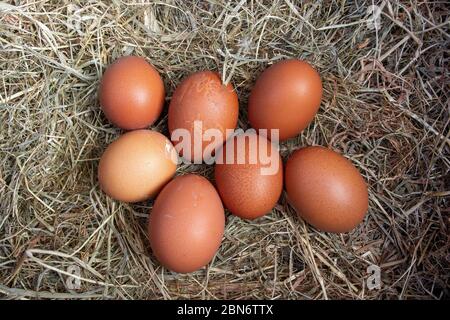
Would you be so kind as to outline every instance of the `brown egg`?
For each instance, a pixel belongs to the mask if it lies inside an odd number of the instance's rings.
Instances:
[[[127,130],[140,129],[150,126],[159,116],[163,107],[165,92],[163,82],[157,70],[143,58],[135,56],[127,56],[118,59],[107,68],[101,80],[99,94],[100,104],[105,115],[111,122],[119,127]]]
[[[185,144],[187,152],[180,150],[180,155],[189,161],[194,161],[201,164],[206,147],[211,143],[210,147],[214,149],[219,148],[230,135],[226,133],[226,129],[235,129],[238,117],[238,98],[231,84],[223,85],[218,74],[210,71],[203,71],[192,74],[182,81],[175,91],[169,106],[168,117],[168,123],[172,141],[176,147],[181,149],[181,145],[177,146],[178,143]],[[221,136],[220,138],[212,139],[212,142],[199,140],[197,144],[198,148],[195,148],[194,139],[194,121],[201,125],[201,130],[197,131],[202,135],[209,129],[217,129]],[[186,129],[190,134],[192,139],[190,143],[184,143],[181,138],[177,143],[176,135],[181,131],[176,129]]]
[[[128,132],[121,136],[107,147],[100,160],[98,171],[98,180],[103,191],[112,198],[118,200],[126,202],[136,202],[146,200],[155,196],[160,189],[170,180],[175,173],[177,164],[177,154],[172,144],[165,136],[158,132],[147,130],[137,130]]]
[[[249,121],[253,128],[258,129],[265,129],[269,130],[268,136],[270,139],[270,129],[279,129],[279,139],[284,140],[294,137],[307,127],[312,120],[319,109],[322,96],[322,83],[319,74],[307,62],[300,60],[292,59],[279,62],[271,66],[262,73],[257,80],[250,94],[248,106],[248,115]]]
[[[173,271],[181,273],[187,273],[195,271],[209,263],[213,258],[220,246],[224,231],[225,221],[224,210],[220,198],[212,184],[206,178],[193,174],[179,176],[166,185],[156,199],[149,218],[148,229],[150,243],[153,253],[163,266]]]
[[[318,229],[325,231],[338,233],[351,231],[363,220],[368,208],[368,191],[366,183],[358,171],[351,162],[339,154],[324,147],[315,146],[300,149],[294,152],[287,161],[285,175],[286,188],[289,200],[300,217]]]
[[[245,219],[254,219],[262,216],[271,211],[276,204],[282,191],[283,185],[283,176],[282,161],[278,152],[274,145],[264,137],[253,134],[246,133],[231,138],[226,142],[224,147],[218,151],[216,158],[215,173],[215,178],[218,191],[226,208],[233,214]]]

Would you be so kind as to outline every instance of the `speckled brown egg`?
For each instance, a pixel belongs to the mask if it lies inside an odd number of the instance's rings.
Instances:
[[[107,119],[119,127],[127,130],[140,129],[150,126],[159,116],[163,108],[165,93],[163,82],[157,70],[143,58],[135,56],[127,56],[118,59],[107,68],[101,80],[99,92],[100,105]]]
[[[270,139],[271,129],[279,129],[279,140],[285,140],[291,138],[299,134],[312,121],[320,106],[322,95],[322,84],[321,79],[317,71],[309,64],[305,61],[294,59],[290,59],[278,62],[266,69],[258,78],[250,94],[248,105],[248,115],[249,121],[253,128],[269,130],[268,136]]]
[[[177,164],[177,154],[169,139],[160,133],[155,131],[145,130],[138,130],[125,133],[107,147],[100,160],[98,170],[98,177],[99,183],[103,191],[112,198],[118,200],[126,202],[136,202],[146,200],[155,196],[160,189],[170,180],[175,173]]]
[[[172,141],[177,149],[186,160],[200,163],[204,158],[204,152],[207,147],[211,150],[218,149],[230,135],[225,131],[228,129],[235,129],[238,117],[238,98],[231,84],[224,85],[217,73],[210,71],[202,71],[190,75],[179,84],[173,95],[169,106],[168,117],[168,124]],[[191,153],[180,150],[182,139],[176,138],[177,134],[177,129],[184,129],[188,131],[192,139],[191,143],[185,144],[191,148],[184,148]],[[216,129],[220,133],[221,137],[216,139],[212,137],[210,141],[202,141],[202,136],[209,129]],[[202,126],[197,126],[200,139],[197,144],[198,148],[195,148],[194,139],[194,127],[195,121]],[[210,155],[214,155],[213,151]]]
[[[363,220],[368,208],[368,191],[366,183],[359,172],[350,161],[339,154],[327,148],[316,146],[299,149],[294,152],[287,161],[285,173],[286,189],[289,201],[296,210],[299,216],[319,230],[338,233],[351,231]]]
[[[224,231],[225,221],[224,209],[221,200],[214,187],[207,179],[198,175],[191,174],[177,177],[165,186],[156,199],[149,218],[148,229],[150,243],[153,253],[160,263],[170,270],[181,273],[187,273],[195,271],[208,264],[213,258],[220,246]]]
[[[283,168],[281,159],[278,151],[272,143],[262,136],[246,133],[231,138],[226,142],[224,147],[218,151],[216,158],[215,173],[215,178],[218,191],[226,208],[233,214],[245,219],[254,219],[262,216],[271,211],[276,204],[282,191],[283,185]]]

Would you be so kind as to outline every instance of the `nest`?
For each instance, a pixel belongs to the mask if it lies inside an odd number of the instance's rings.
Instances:
[[[0,293],[5,298],[154,299],[448,299],[450,283],[449,194],[450,143],[449,122],[449,11],[443,2],[376,1],[370,9],[364,2],[278,0],[273,2],[255,1],[168,1],[162,2],[83,1],[77,5],[43,1],[16,1],[0,4]],[[167,105],[176,86],[189,73],[206,69],[215,70],[234,85],[240,100],[239,128],[248,129],[246,107],[249,93],[256,78],[267,66],[282,59],[295,57],[307,60],[318,69],[323,79],[324,96],[320,111],[310,126],[297,137],[280,145],[284,160],[297,148],[308,145],[323,145],[342,153],[356,165],[369,185],[369,212],[363,223],[350,234],[330,234],[317,231],[297,217],[283,196],[270,214],[251,222],[227,214],[226,230],[220,250],[208,266],[192,274],[180,275],[164,269],[151,254],[145,229],[153,201],[131,205],[110,200],[99,188],[96,175],[99,157],[108,144],[122,133],[106,120],[100,109],[97,96],[99,80],[106,67],[118,57],[131,54],[145,57],[161,72],[167,92],[166,110],[152,128],[167,134]],[[181,165],[177,175],[193,172],[212,178],[213,167],[204,165]],[[380,273],[380,282],[371,287],[374,266]]]

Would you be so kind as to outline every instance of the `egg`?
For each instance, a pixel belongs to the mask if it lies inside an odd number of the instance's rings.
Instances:
[[[208,264],[213,258],[220,246],[224,231],[225,221],[224,209],[219,196],[214,187],[206,178],[192,174],[177,177],[167,184],[156,199],[150,214],[148,224],[148,230],[150,245],[154,255],[162,265],[171,270],[180,273],[187,273],[195,271]]]
[[[118,200],[126,202],[136,202],[146,200],[155,196],[160,189],[170,180],[175,173],[177,165],[178,156],[173,146],[168,138],[158,132],[143,129],[125,133],[108,146],[101,157],[98,168],[98,178],[101,189],[112,198]]]
[[[285,176],[286,191],[289,201],[296,210],[299,216],[318,229],[324,231],[338,233],[351,231],[363,220],[368,209],[368,191],[366,183],[359,172],[350,161],[330,149],[318,146],[301,148],[294,152],[289,158],[286,165]]]
[[[312,121],[320,106],[322,95],[322,84],[321,79],[317,71],[309,64],[305,61],[294,59],[291,59],[278,62],[266,69],[258,78],[253,88],[249,97],[248,108],[248,119],[253,128],[260,130],[264,129],[268,130],[267,135],[271,139],[272,129],[277,129],[279,133],[279,139],[282,141],[296,136]]]
[[[99,91],[99,98],[101,107],[107,119],[118,127],[128,130],[139,129],[145,128],[151,125],[159,116],[163,108],[165,93],[163,82],[157,70],[143,58],[135,56],[127,56],[118,59],[107,68],[101,80]]]
[[[197,163],[201,163],[206,158],[211,160],[211,156],[204,157],[206,148],[208,148],[208,155],[214,155],[214,151],[209,152],[209,150],[217,150],[231,134],[227,129],[231,130],[236,127],[238,116],[238,98],[231,84],[224,85],[221,80],[220,76],[216,73],[211,71],[202,71],[190,75],[179,84],[173,95],[169,106],[168,117],[168,124],[172,140],[175,146],[180,153],[186,160]],[[203,139],[203,135],[210,129],[214,129],[218,133],[217,138]],[[178,137],[179,133],[183,131],[189,133],[189,141],[184,141]],[[194,131],[197,132],[195,136]]]
[[[276,204],[282,191],[283,185],[283,170],[282,161],[278,152],[274,145],[264,137],[256,134],[257,133],[247,133],[238,135],[228,140],[223,148],[219,150],[216,156],[215,175],[216,185],[222,200],[226,208],[233,214],[245,219],[254,219],[262,216],[271,211]]]

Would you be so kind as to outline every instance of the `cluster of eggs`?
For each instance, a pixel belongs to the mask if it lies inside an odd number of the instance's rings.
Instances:
[[[253,219],[263,216],[274,208],[282,192],[284,183],[288,200],[301,218],[320,230],[331,232],[348,232],[362,221],[368,208],[368,193],[365,181],[350,161],[330,149],[318,146],[305,147],[297,150],[290,156],[284,167],[277,148],[270,140],[272,130],[276,130],[281,141],[297,136],[311,122],[318,110],[322,99],[322,81],[316,70],[307,62],[295,59],[281,61],[266,69],[258,78],[250,94],[248,105],[248,118],[257,138],[256,152],[263,152],[280,163],[269,175],[260,170],[268,165],[258,157],[251,162],[249,155],[250,143],[247,135],[229,135],[237,126],[239,111],[238,97],[231,84],[223,84],[218,74],[209,70],[191,74],[180,83],[173,94],[168,111],[168,125],[171,136],[179,128],[194,134],[196,121],[201,121],[203,131],[213,128],[221,132],[223,138],[211,142],[218,151],[214,158],[226,158],[229,150],[226,146],[233,142],[232,157],[244,152],[244,159],[215,163],[215,186],[202,176],[191,174],[175,177],[179,156],[191,161],[202,161],[207,143],[184,154],[176,148],[177,141],[169,139],[159,132],[146,129],[157,120],[163,108],[165,95],[164,84],[157,70],[143,58],[128,55],[117,60],[107,68],[101,81],[99,93],[100,104],[105,115],[113,124],[128,131],[108,146],[99,162],[98,177],[102,190],[113,199],[128,202],[138,202],[156,197],[148,222],[148,233],[153,255],[167,268],[177,272],[185,273],[197,270],[210,262],[219,248],[225,228],[224,206],[233,214],[244,219]]]

